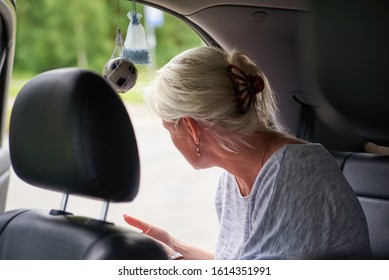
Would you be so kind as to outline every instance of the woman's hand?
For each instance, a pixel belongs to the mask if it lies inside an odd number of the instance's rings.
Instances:
[[[195,247],[171,236],[167,231],[127,215],[123,215],[124,219],[128,224],[141,230],[145,234],[154,240],[162,246],[167,254],[169,256],[176,252],[178,252],[183,255],[184,258],[188,260],[192,260],[213,259],[214,257],[213,253]]]
[[[150,224],[135,218],[127,215],[123,215],[125,221],[130,225],[139,229],[146,235],[150,237],[160,244],[164,249],[168,256],[169,255],[176,251],[175,250],[172,238],[169,233],[165,230],[161,229]]]

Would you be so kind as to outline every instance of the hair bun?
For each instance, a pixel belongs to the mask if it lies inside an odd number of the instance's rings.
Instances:
[[[248,90],[252,92],[253,94],[257,94],[263,91],[265,85],[263,80],[262,77],[257,74],[253,75],[249,75],[248,78]]]

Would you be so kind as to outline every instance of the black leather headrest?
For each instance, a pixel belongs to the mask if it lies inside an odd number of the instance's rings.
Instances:
[[[351,0],[314,0],[313,4],[314,20],[314,45],[315,61],[319,85],[325,96],[334,108],[349,119],[355,126],[357,134],[366,140],[381,145],[389,146],[389,89],[388,85],[389,77],[389,56],[387,55],[389,47],[389,3],[383,0],[377,1]]]
[[[125,107],[120,98],[102,77],[92,72],[75,68],[65,68],[46,72],[35,77],[24,86],[16,98],[11,116],[9,140],[11,160],[14,170],[19,177],[30,184],[43,188],[71,194],[75,194],[117,202],[132,201],[137,194],[139,185],[140,169],[137,145],[132,125]]]

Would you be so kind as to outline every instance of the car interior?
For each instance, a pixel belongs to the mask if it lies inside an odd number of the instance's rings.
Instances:
[[[368,223],[373,259],[389,259],[389,98],[387,83],[389,58],[386,54],[389,44],[387,35],[389,6],[385,1],[285,0],[206,0],[190,1],[168,0],[146,0],[137,3],[151,6],[177,17],[193,28],[206,44],[217,46],[228,51],[237,48],[247,52],[267,75],[278,97],[280,123],[292,134],[308,141],[320,143],[332,153],[340,168],[361,202]],[[0,259],[42,259],[91,258],[164,259],[161,248],[153,242],[144,239],[140,234],[119,228],[105,221],[99,221],[71,214],[66,211],[66,194],[76,194],[106,201],[105,211],[109,202],[130,201],[136,196],[138,185],[136,140],[123,137],[129,130],[133,136],[131,122],[122,104],[102,78],[87,71],[72,68],[49,71],[34,78],[20,92],[12,110],[9,141],[10,151],[3,142],[0,149],[0,213],[4,211],[11,162],[18,176],[36,186],[64,193],[64,202],[59,210],[17,210],[0,214]],[[16,12],[13,1],[0,0],[1,99],[3,112],[1,135],[4,139],[5,109],[8,87],[11,77],[14,45]],[[103,139],[96,128],[100,124],[112,130],[113,139]],[[102,88],[99,102],[90,96],[91,89],[97,84]],[[105,102],[113,103],[113,109],[102,117],[99,113]],[[27,248],[28,238],[47,242],[38,243],[33,250]],[[134,166],[133,174],[121,173],[123,165]],[[89,166],[91,157],[97,160],[98,167]],[[116,147],[114,156],[107,153],[108,147]],[[113,127],[109,125],[113,119],[122,125]],[[61,249],[53,253],[53,247]],[[126,248],[126,254],[118,248]],[[109,172],[114,169],[120,173]],[[123,154],[120,149],[128,152]]]

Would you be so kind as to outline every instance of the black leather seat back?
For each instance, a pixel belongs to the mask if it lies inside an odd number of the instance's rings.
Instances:
[[[333,154],[348,181],[357,195],[363,208],[368,224],[373,259],[389,259],[389,156],[378,155],[362,153],[345,153],[335,152]]]
[[[75,68],[66,68],[46,72],[35,77],[24,86],[16,99],[11,116],[10,133],[10,145],[11,161],[16,174],[25,181],[37,187],[107,201],[119,202],[130,201],[137,195],[139,184],[139,157],[134,132],[126,108],[117,94],[102,77],[92,72]],[[166,259],[166,255],[159,245],[150,239],[136,232],[116,227],[111,223],[71,214],[63,210],[53,210],[17,209],[0,214],[0,259]]]
[[[56,211],[42,210],[32,210],[20,209],[6,212],[0,216],[0,260],[93,260],[145,260],[166,259],[166,255],[160,247],[149,239],[139,233],[120,228],[112,224],[89,218],[60,213]]]

